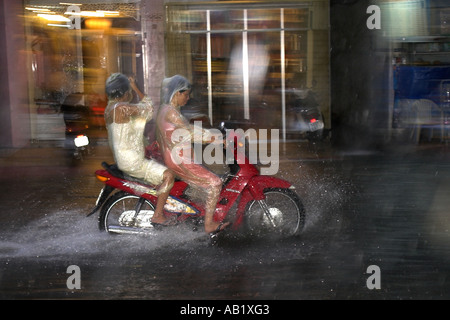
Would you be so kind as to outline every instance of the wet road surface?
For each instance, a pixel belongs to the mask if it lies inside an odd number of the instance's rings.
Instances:
[[[159,233],[156,237],[128,236],[112,236],[98,231],[97,216],[85,217],[94,204],[101,186],[93,174],[103,160],[112,160],[106,145],[95,146],[95,153],[78,166],[69,166],[63,149],[51,147],[22,149],[0,158],[0,299],[185,299],[190,300],[233,299],[237,300],[346,299],[450,299],[450,152],[442,145],[388,148],[382,152],[345,153],[323,149],[316,153],[300,144],[293,144],[282,155],[279,176],[293,182],[305,205],[307,216],[306,229],[300,237],[281,241],[262,241],[235,235],[229,232],[223,236],[218,247],[210,247],[203,233],[181,226]],[[79,266],[81,288],[68,288],[68,266]],[[368,271],[369,266],[378,266],[378,274]],[[369,288],[370,283],[378,283],[380,288]]]

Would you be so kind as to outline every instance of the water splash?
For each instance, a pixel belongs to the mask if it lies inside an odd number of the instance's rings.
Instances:
[[[144,236],[126,235],[115,236],[99,231],[96,217],[86,217],[76,210],[67,210],[48,214],[41,218],[33,221],[15,230],[11,230],[2,234],[0,245],[0,258],[29,257],[27,258],[40,257],[45,258],[81,255],[88,255],[108,253],[123,254],[137,253],[154,250],[163,246],[179,246],[184,243],[205,237],[202,233],[192,231],[185,227],[182,231],[177,227],[171,230],[150,233]]]

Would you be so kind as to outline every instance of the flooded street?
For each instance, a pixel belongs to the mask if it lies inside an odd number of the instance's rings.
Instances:
[[[85,217],[93,206],[102,185],[93,176],[103,160],[111,161],[107,146],[95,146],[95,154],[78,166],[68,166],[63,149],[49,147],[25,149],[3,157],[0,162],[1,185],[0,204],[0,299],[177,299],[195,300],[229,299],[280,300],[305,299],[450,299],[450,293],[450,153],[441,144],[414,148],[404,147],[369,153],[346,153],[323,150],[316,153],[296,144],[282,154],[279,176],[294,183],[306,209],[306,227],[301,237],[279,241],[262,241],[236,235],[231,232],[224,234],[218,247],[210,247],[204,234],[182,225],[159,233],[155,236],[113,236],[98,231],[97,216]],[[81,288],[68,288],[69,266],[79,266]],[[368,271],[368,266],[378,266],[378,288],[370,288],[372,272]]]

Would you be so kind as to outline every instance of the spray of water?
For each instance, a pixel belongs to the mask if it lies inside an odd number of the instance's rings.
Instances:
[[[96,217],[87,218],[76,209],[50,213],[19,228],[2,234],[0,246],[0,258],[13,258],[17,257],[32,258],[47,258],[79,255],[83,256],[113,253],[117,255],[144,252],[154,250],[163,246],[173,246],[178,247],[189,241],[195,241],[205,235],[185,227],[176,228],[162,232],[154,231],[142,236],[130,235],[113,236],[98,229]]]
[[[86,217],[82,209],[61,209],[50,212],[24,225],[15,227],[0,235],[0,259],[6,260],[17,258],[62,259],[87,258],[93,256],[143,256],[164,251],[188,260],[192,259],[195,251],[196,263],[208,264],[213,263],[211,258],[220,258],[221,264],[229,255],[231,264],[264,263],[283,260],[302,259],[323,242],[320,238],[331,231],[338,233],[341,222],[341,210],[346,201],[351,198],[351,186],[333,172],[326,173],[316,172],[306,163],[291,162],[282,164],[284,169],[280,171],[279,176],[293,183],[304,204],[306,212],[306,222],[304,235],[287,241],[260,241],[256,243],[251,239],[234,236],[233,232],[226,232],[227,246],[211,251],[207,250],[209,242],[200,225],[199,231],[193,231],[191,225],[182,225],[152,232],[147,235],[113,235],[99,231],[96,216]]]

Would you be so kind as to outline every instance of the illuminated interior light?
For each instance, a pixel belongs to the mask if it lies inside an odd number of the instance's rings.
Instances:
[[[81,11],[80,14],[81,16],[92,17],[104,17],[104,13],[100,12],[92,11]]]
[[[49,26],[60,27],[70,28],[70,26],[66,24],[67,25],[54,24],[48,23],[50,24],[46,24]]]
[[[94,12],[80,11],[82,12],[72,12],[68,11],[63,14],[67,15],[78,16],[95,17],[99,17],[99,15],[98,15]]]
[[[85,23],[86,27],[90,29],[106,29],[110,28],[112,23],[110,20],[106,19],[89,19],[85,21]]]
[[[58,4],[62,5],[66,5],[70,6],[71,5],[78,6],[82,6],[82,4],[78,3],[69,3],[61,2]]]
[[[72,21],[71,20],[67,18],[60,15],[42,14],[38,14],[38,16],[46,20],[51,21],[68,22]]]
[[[89,11],[73,12],[67,11],[63,14],[70,15],[77,15],[87,17],[105,17],[105,13],[103,12],[93,11]]]
[[[37,12],[50,12],[50,10],[48,9],[38,8],[26,7],[25,9],[30,11]]]
[[[116,11],[99,10],[98,10],[96,10],[96,12],[104,14],[104,16],[116,16],[120,15],[120,12]]]

